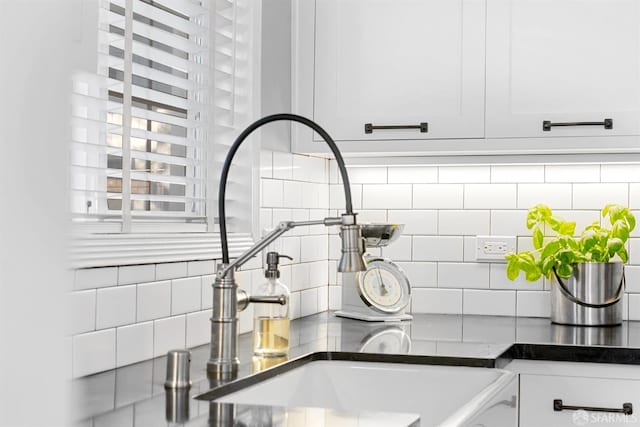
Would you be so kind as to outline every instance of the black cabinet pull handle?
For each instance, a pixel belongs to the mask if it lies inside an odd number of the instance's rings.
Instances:
[[[606,129],[613,129],[613,119],[608,118],[601,122],[565,122],[553,123],[550,121],[543,121],[543,131],[550,131],[552,127],[561,127],[584,126],[602,126]]]
[[[366,123],[364,126],[364,130],[367,135],[373,133],[373,130],[389,130],[412,129],[419,129],[421,133],[428,133],[428,122],[422,122],[417,125],[374,125],[371,123]]]
[[[605,408],[599,407],[579,406],[563,405],[563,401],[560,399],[555,399],[553,402],[553,407],[554,411],[573,410],[575,411],[580,410],[595,412],[600,412],[621,413],[627,415],[633,415],[633,407],[632,403],[627,402],[622,404],[622,408]]]

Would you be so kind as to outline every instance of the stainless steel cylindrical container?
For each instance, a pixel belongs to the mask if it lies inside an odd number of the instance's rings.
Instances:
[[[559,324],[585,326],[601,326],[620,325],[622,321],[622,298],[624,291],[624,264],[615,262],[609,263],[579,263],[574,265],[573,275],[568,279],[562,279],[556,275],[556,282],[551,285],[551,322]]]
[[[190,365],[191,355],[189,351],[185,350],[170,350],[167,355],[167,365],[166,374],[165,389],[173,389],[188,388],[191,386],[190,375]]]

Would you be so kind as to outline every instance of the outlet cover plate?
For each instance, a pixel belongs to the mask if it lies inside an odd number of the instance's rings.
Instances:
[[[507,262],[504,258],[505,254],[512,252],[516,252],[516,236],[476,236],[476,261],[481,262]]]

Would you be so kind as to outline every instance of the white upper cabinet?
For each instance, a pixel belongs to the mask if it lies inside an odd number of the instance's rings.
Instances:
[[[486,138],[530,137],[539,138],[632,135],[640,135],[640,0],[487,0]],[[596,137],[593,144],[617,144]],[[589,145],[587,137],[577,148]],[[563,146],[556,141],[555,147]]]
[[[374,147],[379,151],[398,151],[398,139],[430,144],[423,140],[454,138],[484,138],[485,0],[320,0],[314,1],[304,0],[296,3],[294,34],[294,112],[312,117],[337,140],[344,151],[367,151]],[[310,131],[298,131],[294,143],[297,151],[316,152],[324,149],[317,135],[313,139]],[[399,129],[378,129],[379,126],[403,126]]]

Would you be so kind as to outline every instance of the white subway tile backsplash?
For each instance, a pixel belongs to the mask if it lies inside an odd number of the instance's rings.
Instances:
[[[383,185],[373,184],[371,185],[363,185],[363,200],[362,205],[363,209],[404,209],[412,207],[412,186],[409,184],[389,184]]]
[[[610,182],[618,182],[627,183],[640,182],[640,164],[603,164],[601,167],[601,182],[605,183]]]
[[[140,322],[169,316],[171,311],[171,281],[164,281],[162,282],[156,282],[145,284],[137,285],[137,321]]]
[[[425,166],[423,167],[389,167],[387,179],[389,184],[406,184],[429,183],[438,183],[438,168],[434,166]]]
[[[456,314],[462,314],[463,302],[463,291],[459,289],[440,289],[418,288],[413,290],[412,294],[411,311],[413,313]]]
[[[342,290],[341,286],[337,286],[331,285],[333,286],[329,286],[329,310],[338,310],[342,308]]]
[[[358,210],[357,215],[358,215],[357,220],[360,223],[387,223],[387,210]]]
[[[601,209],[607,204],[612,203],[616,203],[628,206],[629,198],[628,184],[624,183],[615,183],[613,184],[573,184],[573,209]]]
[[[305,263],[301,264],[296,264],[292,266],[292,277],[290,287],[290,291],[298,291],[302,289],[306,289],[310,280],[310,274],[309,263]]]
[[[516,184],[465,184],[464,193],[464,209],[512,209],[516,208]]]
[[[69,322],[69,334],[74,335],[95,330],[96,320],[96,290],[85,290],[87,291],[72,292],[69,296],[69,310],[70,316],[68,320]]]
[[[438,235],[487,235],[490,231],[490,211],[462,210],[438,211]]]
[[[271,207],[276,208],[284,206],[283,199],[284,201],[284,181],[276,180],[263,179],[261,182],[261,207]]]
[[[546,204],[554,210],[559,209],[571,209],[572,205],[572,184],[546,184],[518,184],[517,208],[527,210],[538,204]]]
[[[197,311],[201,308],[201,277],[190,277],[192,278],[176,279],[172,281],[171,290],[171,315],[173,315]]]
[[[212,307],[213,290],[212,286],[215,280],[215,275],[205,275],[207,276],[202,276],[201,281],[202,290],[201,293],[201,309],[207,309]]]
[[[308,289],[301,292],[301,313],[300,313],[302,317],[317,313],[318,309],[318,292],[316,287],[312,289]]]
[[[491,179],[491,170],[489,166],[441,166],[438,168],[439,178],[439,183],[489,183]]]
[[[413,184],[413,209],[462,209],[464,201],[464,186],[461,184]]]
[[[293,155],[293,180],[306,181],[320,183],[327,183],[327,160],[323,158],[300,155]]]
[[[292,292],[290,299],[290,318],[293,320],[301,317],[301,292]]]
[[[412,237],[410,236],[403,235],[393,242],[387,246],[382,248],[382,255],[395,261],[412,261]]]
[[[344,188],[343,184],[334,184],[330,185],[329,192],[329,203],[330,209],[336,209],[341,212],[344,212],[345,207]],[[356,209],[362,209],[362,185],[356,184],[352,184],[350,188],[351,192],[353,208]]]
[[[640,265],[640,238],[630,238],[628,242],[629,242],[629,264],[636,265]]]
[[[278,179],[290,180],[293,179],[293,156],[289,153],[273,152],[273,178]]]
[[[186,316],[182,315],[180,316],[170,317],[154,321],[154,332],[153,355],[155,357],[166,355],[168,351],[176,349],[184,349],[186,342],[186,325]]]
[[[552,183],[566,183],[589,182],[593,183],[600,182],[600,165],[592,165],[588,164],[586,165],[547,165],[545,168],[545,182]]]
[[[624,270],[625,274],[626,286],[626,291],[634,293],[640,293],[640,266],[625,265]]]
[[[329,301],[328,300],[329,296],[328,295],[328,286],[323,286],[316,288],[317,290],[318,305],[317,306],[317,312],[322,312],[327,310]]]
[[[188,276],[199,276],[213,274],[215,273],[215,260],[204,260],[202,261],[192,261],[187,263],[187,270]]]
[[[75,271],[75,278],[74,289],[78,290],[114,286],[118,283],[118,267],[102,267],[100,268],[95,268],[79,269]]]
[[[318,261],[327,259],[328,251],[328,236],[326,235],[308,236],[304,236],[300,238],[300,249],[301,255],[299,261],[302,262]]]
[[[273,178],[273,152],[264,150],[261,150],[260,155],[260,178]]]
[[[172,279],[186,277],[187,275],[187,262],[175,262],[173,263],[165,263],[156,265],[156,279],[157,281]]]
[[[111,287],[97,290],[96,317],[96,329],[102,329],[134,323],[136,320],[136,285],[127,285],[129,286]]]
[[[349,179],[351,183],[356,184],[387,184],[387,168],[383,167],[349,167],[348,170]]]
[[[531,231],[527,229],[526,224],[527,210],[497,210],[495,211],[491,211],[490,234],[493,235],[513,236],[524,235],[530,235]]]
[[[416,288],[419,287],[436,287],[438,283],[438,264],[434,262],[398,262],[397,264],[401,267],[407,276],[412,287]]]
[[[465,289],[463,292],[463,310],[464,314],[473,315],[514,316],[516,313],[516,291],[481,290]]]
[[[118,367],[128,365],[153,358],[153,322],[145,322],[132,325],[125,326],[117,328],[116,336],[117,340],[116,355],[116,364]]]
[[[506,274],[506,264],[492,263],[490,269],[490,289],[507,290],[532,290],[530,291],[538,290],[540,291],[544,289],[543,280],[542,278],[535,282],[530,282],[525,279],[524,274],[520,274],[518,278],[513,281],[509,280]]]
[[[186,347],[191,348],[196,346],[205,344],[210,342],[211,336],[210,334],[211,330],[211,324],[210,320],[212,316],[212,310],[206,310],[187,314],[186,319]]]
[[[121,285],[134,284],[147,282],[151,282],[155,280],[155,270],[156,268],[154,264],[146,264],[142,265],[120,266],[118,273],[118,284]]]
[[[640,209],[640,184],[635,183],[631,183],[630,185],[629,183],[629,202],[628,206],[633,209]]]
[[[100,331],[77,335],[73,337],[73,377],[79,377],[116,368],[116,329],[108,329]]]
[[[403,235],[435,235],[438,231],[438,211],[434,210],[389,210],[387,215],[389,223],[400,224],[404,224]]]
[[[550,317],[550,291],[517,291],[517,305],[516,312],[519,317]]]
[[[438,263],[438,287],[445,288],[489,288],[490,268],[490,264],[470,263]]]
[[[326,287],[329,282],[328,272],[329,274],[328,266],[328,262],[325,256],[325,260],[309,263],[309,285],[306,287]]]
[[[495,165],[491,167],[491,183],[529,183],[544,182],[545,175],[544,170],[544,166],[540,165]]]
[[[413,236],[412,261],[463,261],[463,238],[455,236],[438,236],[434,237],[424,236]]]
[[[463,236],[463,260],[466,262],[477,262],[476,257],[477,259],[477,253],[476,255],[477,250],[476,248],[477,244],[476,240],[476,236]]]
[[[633,321],[640,321],[640,294],[628,294],[628,309],[629,313],[628,316],[628,320]]]
[[[295,181],[284,181],[283,194],[283,206],[289,208],[303,208],[302,199],[303,183]]]

